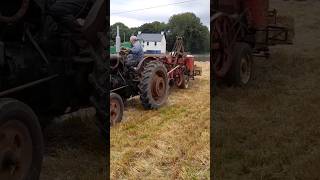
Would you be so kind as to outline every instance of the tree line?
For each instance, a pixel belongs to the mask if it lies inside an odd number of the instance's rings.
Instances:
[[[121,41],[129,41],[130,35],[137,35],[139,31],[146,33],[160,33],[161,31],[165,32],[167,44],[167,51],[171,51],[175,42],[177,36],[182,36],[183,38],[185,50],[192,53],[204,53],[209,52],[210,46],[210,35],[209,30],[207,26],[203,25],[199,18],[193,13],[183,13],[174,15],[170,17],[168,23],[161,22],[155,21],[151,23],[146,23],[138,27],[130,28],[124,24],[119,22],[111,25],[110,29],[110,33],[111,37],[110,40],[110,45],[115,45],[115,39],[117,31],[117,25],[120,29],[120,33]]]

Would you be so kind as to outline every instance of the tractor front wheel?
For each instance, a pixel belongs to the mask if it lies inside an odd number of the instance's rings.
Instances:
[[[122,98],[118,94],[114,93],[110,93],[110,126],[112,126],[116,124],[116,123],[120,123],[122,119],[124,108],[124,106]]]
[[[163,105],[166,101],[168,96],[169,83],[168,82],[167,70],[163,63],[159,61],[155,60],[150,62],[145,66],[141,76],[141,81],[139,85],[140,93],[140,99],[144,108],[147,109],[154,109],[158,108]]]
[[[39,179],[41,169],[43,154],[43,138],[40,124],[37,117],[31,109],[23,103],[13,99],[1,99],[0,102],[0,179],[23,180],[21,179],[35,180]]]

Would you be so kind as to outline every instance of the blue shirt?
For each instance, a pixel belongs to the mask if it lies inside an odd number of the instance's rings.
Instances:
[[[133,55],[133,59],[134,59],[139,61],[143,59],[144,55],[143,48],[139,41],[136,41],[133,45],[133,47],[131,49],[131,54]]]

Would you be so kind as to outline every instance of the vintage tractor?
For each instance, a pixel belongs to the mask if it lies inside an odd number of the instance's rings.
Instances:
[[[153,109],[158,108],[163,105],[166,101],[168,96],[168,90],[169,88],[167,70],[163,63],[159,61],[145,58],[135,67],[127,67],[124,62],[127,58],[128,52],[126,49],[122,49],[119,55],[111,55],[110,60],[110,70],[111,68],[110,77],[111,90],[110,93],[110,124],[114,124],[121,121],[123,112],[123,99],[127,99],[131,97],[139,95],[142,104],[145,109]]]
[[[97,123],[104,132],[107,128],[107,106],[105,102],[108,97],[106,91],[108,85],[105,81],[107,72],[104,58],[107,40],[105,34],[106,26],[106,0],[97,0],[91,4],[89,2],[77,18],[83,22],[78,32],[65,31],[60,32],[60,26],[46,12],[48,3],[44,0],[2,0],[0,4],[0,120],[0,180],[14,179],[19,180],[34,180],[39,179],[42,162],[44,146],[42,132],[42,128],[47,125],[52,117],[77,110],[82,107],[92,106],[96,107]]]
[[[110,62],[111,67],[110,80],[111,85],[110,102],[110,124],[114,124],[121,121],[123,113],[123,100],[133,96],[140,95],[140,99],[144,108],[149,109],[159,108],[161,106],[165,103],[168,95],[169,85],[175,85],[180,88],[188,88],[190,78],[194,80],[194,76],[201,75],[201,68],[196,66],[194,63],[194,56],[188,55],[184,52],[183,42],[181,37],[177,37],[176,42],[172,51],[169,55],[163,55],[145,54],[144,59],[135,67],[131,68],[125,67],[124,62],[128,54],[126,49],[122,49],[118,55],[111,55]]]
[[[212,3],[211,10],[211,24],[212,28],[211,35],[211,46],[213,62],[213,68],[217,78],[220,79],[227,80],[229,83],[241,86],[249,83],[252,78],[253,72],[253,56],[264,57],[269,58],[269,46],[280,44],[292,44],[292,40],[294,36],[294,23],[292,18],[286,17],[278,16],[276,10],[269,10],[269,0],[220,0]]]

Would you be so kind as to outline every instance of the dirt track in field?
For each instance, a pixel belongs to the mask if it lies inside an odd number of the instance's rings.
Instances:
[[[163,107],[157,110],[147,111],[143,109],[138,98],[134,98],[129,100],[125,109],[124,118],[123,122],[111,128],[111,179],[118,179],[208,179],[209,177],[210,160],[209,139],[210,116],[209,75],[209,62],[197,62],[203,69],[203,76],[196,77],[195,81],[191,81],[190,88],[185,90],[174,88],[170,89],[170,93],[168,103]]]
[[[279,9],[279,14],[295,16],[296,39],[293,46],[278,46],[272,48],[270,60],[255,59],[255,79],[248,87],[240,88],[228,87],[221,84],[218,88],[218,93],[215,99],[218,131],[217,163],[220,168],[216,169],[218,177],[225,179],[271,179],[275,180],[298,179],[320,179],[320,162],[320,80],[320,1],[289,1],[271,0],[271,7]]]

